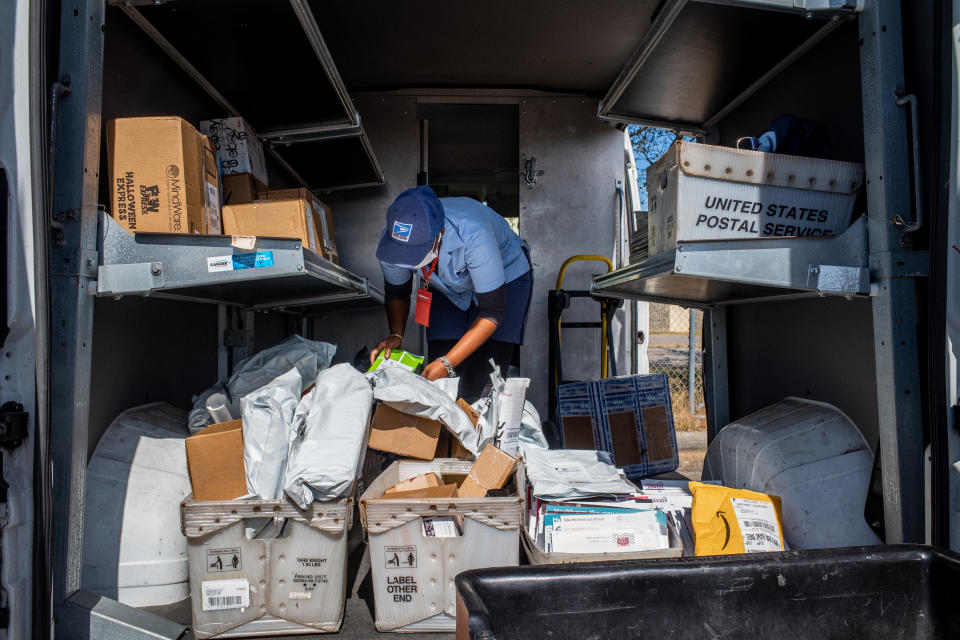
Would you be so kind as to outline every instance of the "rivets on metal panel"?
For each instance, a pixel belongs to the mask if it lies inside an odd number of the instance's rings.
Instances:
[[[260,512],[261,510],[261,506],[259,505],[254,505],[252,509],[255,512]]]
[[[728,167],[724,169],[726,174],[731,174],[733,171],[732,167]]]
[[[453,503],[449,503],[447,508],[449,509],[447,510],[456,510],[457,506]]]
[[[298,271],[302,271],[303,269],[303,265],[298,263],[297,268]]]
[[[766,177],[768,181],[772,181],[775,177],[775,173],[773,171],[769,171],[771,172],[768,172]]]
[[[811,185],[812,186],[816,184],[816,178],[814,177],[810,177],[808,181],[809,185]]]
[[[831,187],[832,188],[836,186],[836,181],[837,180],[831,179],[828,184],[830,188]]]
[[[749,177],[754,175],[754,174],[753,170],[749,170],[749,168],[746,172],[746,175]]]
[[[437,505],[433,504],[429,505],[429,510],[434,511],[438,510],[437,509]]]
[[[711,165],[709,164],[704,165],[704,171],[710,171],[711,169]]]
[[[787,181],[790,182],[794,182],[796,177],[794,174],[790,174],[788,177]]]
[[[158,263],[153,263],[151,266],[151,271],[152,275],[157,276],[159,276],[161,272],[161,265]]]
[[[279,505],[275,505],[273,508],[273,511],[278,513],[279,512],[281,511],[281,507]]]
[[[235,509],[232,509],[231,512],[232,515],[237,515],[238,513],[239,512]]]

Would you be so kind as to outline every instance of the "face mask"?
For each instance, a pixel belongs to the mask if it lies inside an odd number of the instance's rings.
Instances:
[[[431,249],[420,263],[414,266],[415,269],[423,268],[429,265],[438,255],[438,250],[435,246],[435,248]]]
[[[426,255],[423,260],[412,268],[416,269],[423,268],[427,266],[438,256],[439,252],[440,242],[442,237],[442,233],[434,243],[432,248]]]

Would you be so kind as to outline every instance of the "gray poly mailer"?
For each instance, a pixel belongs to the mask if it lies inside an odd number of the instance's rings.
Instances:
[[[206,406],[207,397],[215,393],[224,393],[229,401],[227,408],[235,419],[241,416],[240,399],[251,392],[260,388],[294,368],[299,371],[303,381],[312,381],[316,376],[317,372],[327,368],[335,355],[337,347],[329,343],[311,340],[295,335],[250,357],[245,359],[236,366],[233,373],[225,383],[218,383],[199,395],[189,415],[189,428],[192,434],[213,423]]]
[[[283,481],[287,458],[290,427],[301,396],[302,382],[300,373],[295,367],[268,384],[241,398],[244,446],[244,461],[249,495],[264,499],[278,499],[282,497]]]
[[[533,495],[541,498],[558,500],[596,496],[630,494],[637,492],[638,488],[623,477],[615,466],[609,453],[589,450],[551,450],[528,446],[523,446],[522,450],[527,479],[533,487]]]
[[[302,399],[296,410],[290,435],[291,439],[284,481],[284,491],[289,498],[302,509],[306,509],[314,500],[331,501],[347,497],[361,465],[368,437],[368,428],[373,402],[373,391],[366,377],[348,364],[341,364],[318,373],[315,388]]]

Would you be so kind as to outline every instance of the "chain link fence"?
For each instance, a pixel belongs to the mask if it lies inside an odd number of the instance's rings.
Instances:
[[[689,338],[690,314],[688,309],[672,305],[650,303],[649,308],[649,341],[647,351],[650,373],[666,373],[669,380],[676,428],[681,431],[706,429],[703,372],[702,335],[703,311],[696,311],[694,316],[693,385],[690,384],[690,351]]]

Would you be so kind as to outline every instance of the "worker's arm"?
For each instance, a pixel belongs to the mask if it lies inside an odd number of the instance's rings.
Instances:
[[[385,306],[388,328],[391,335],[379,342],[370,354],[370,362],[373,363],[380,351],[384,351],[384,357],[389,357],[392,350],[400,348],[402,344],[402,338],[410,308],[410,296],[412,289],[412,276],[407,282],[401,285],[395,285],[385,282]]]
[[[498,325],[486,318],[478,317],[470,328],[463,336],[445,355],[447,359],[454,368],[458,367],[463,361],[477,350],[481,345],[487,341],[496,330]],[[427,379],[434,380],[448,376],[445,366],[438,360],[434,360],[426,366],[422,374]]]
[[[444,355],[455,369],[491,337],[503,320],[506,308],[506,288],[504,284],[490,292],[477,294],[478,302],[478,316],[471,327],[455,345]],[[422,375],[431,380],[446,377],[447,373],[445,366],[439,360],[434,360],[425,367]]]

